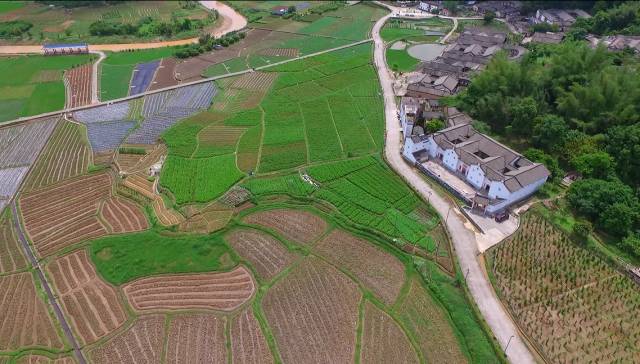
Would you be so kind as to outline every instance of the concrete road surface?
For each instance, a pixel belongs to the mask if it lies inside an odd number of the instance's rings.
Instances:
[[[402,176],[420,194],[431,203],[441,216],[449,216],[445,223],[452,238],[456,254],[462,270],[467,277],[467,284],[472,296],[484,318],[503,349],[509,344],[506,354],[511,362],[520,364],[536,362],[515,325],[497,297],[477,257],[478,251],[474,234],[461,214],[450,200],[439,195],[428,185],[418,171],[406,163],[402,158],[400,152],[402,144],[400,123],[397,114],[398,110],[393,91],[393,78],[386,64],[385,57],[385,45],[379,34],[380,30],[384,24],[393,14],[389,14],[376,22],[372,31],[375,46],[374,55],[374,60],[379,76],[384,95],[386,128],[385,155],[388,162],[395,171]]]

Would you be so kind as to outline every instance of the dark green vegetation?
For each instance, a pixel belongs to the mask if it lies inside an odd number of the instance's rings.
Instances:
[[[590,18],[580,18],[572,25],[569,35],[581,39],[589,33],[593,33],[599,35],[613,35],[617,34],[632,35],[640,35],[640,4],[636,1],[614,1],[612,2],[600,2],[594,8],[595,14]]]
[[[237,42],[245,37],[245,33],[234,33],[229,33],[219,38],[215,38],[209,34],[205,34],[199,37],[197,44],[191,44],[180,47],[174,54],[177,58],[186,58],[196,56],[203,53],[211,51],[217,46],[221,46],[226,47]]]
[[[22,35],[26,32],[33,27],[33,24],[23,21],[20,20],[16,21],[0,22],[0,38],[6,38],[17,37]]]
[[[102,43],[122,43],[138,41],[148,41],[161,38],[166,39],[197,37],[201,30],[213,23],[216,15],[191,1],[138,1],[72,2],[73,6],[69,7],[63,2],[44,3],[40,2],[7,2],[0,3],[0,13],[11,21],[14,31],[3,36],[6,40],[39,44],[45,42],[79,42]],[[2,23],[0,30],[8,23]],[[27,29],[26,24],[32,25]]]
[[[536,147],[545,153],[535,152],[537,159],[547,162],[557,178],[561,176],[558,166],[578,171],[585,179],[576,183],[569,189],[567,197],[571,207],[577,214],[593,221],[597,229],[613,237],[610,241],[631,253],[638,254],[637,237],[633,232],[640,227],[639,206],[637,193],[640,181],[640,76],[637,60],[622,54],[610,53],[603,49],[592,50],[587,45],[569,42],[559,45],[535,46],[520,63],[509,63],[504,56],[497,56],[482,74],[476,76],[468,89],[454,100],[475,118],[489,125],[493,133],[504,136],[521,147]],[[560,160],[557,165],[553,159]]]
[[[102,277],[112,284],[119,285],[144,276],[165,273],[202,272],[228,269],[235,264],[228,247],[219,235],[203,236],[175,235],[169,232],[152,230],[133,234],[111,236],[96,240],[91,243],[91,257]]]
[[[89,62],[96,56],[90,55],[76,55],[72,56],[46,57],[42,56],[22,56],[0,57],[0,101],[0,121],[11,120],[23,116],[33,115],[62,109],[65,102],[65,91],[63,81],[63,71]]]

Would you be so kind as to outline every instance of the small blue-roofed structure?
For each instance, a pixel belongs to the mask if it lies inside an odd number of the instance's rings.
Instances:
[[[73,54],[80,54],[89,52],[89,47],[87,43],[68,43],[64,44],[43,44],[43,51],[45,55],[50,55]]]

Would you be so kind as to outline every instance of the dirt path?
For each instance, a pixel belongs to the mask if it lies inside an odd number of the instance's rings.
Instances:
[[[496,295],[477,257],[478,251],[474,233],[465,221],[464,217],[450,199],[441,196],[426,183],[419,171],[407,164],[401,157],[402,137],[393,87],[393,78],[386,64],[385,55],[385,45],[379,33],[385,22],[392,17],[393,13],[378,20],[374,26],[372,32],[375,46],[374,53],[374,60],[379,76],[384,95],[386,127],[385,148],[385,157],[392,168],[399,174],[438,211],[441,216],[447,216],[445,223],[452,239],[461,269],[467,277],[467,284],[472,296],[484,318],[490,327],[502,348],[508,347],[507,355],[509,360],[514,363],[535,363],[534,358],[517,328]]]
[[[95,104],[99,102],[98,88],[99,82],[98,76],[99,64],[106,58],[106,54],[101,51],[91,51],[91,52],[99,55],[98,59],[92,66],[91,99],[91,104]]]
[[[246,19],[229,6],[219,1],[200,1],[201,4],[208,9],[217,11],[222,18],[221,22],[211,33],[213,36],[218,37],[232,31],[236,31],[244,28],[247,24]],[[190,44],[198,42],[198,38],[191,38],[179,40],[144,43],[133,43],[103,44],[89,45],[89,51],[120,51],[134,49],[147,49]],[[0,46],[0,54],[25,54],[42,53],[42,45],[9,45],[7,46]]]

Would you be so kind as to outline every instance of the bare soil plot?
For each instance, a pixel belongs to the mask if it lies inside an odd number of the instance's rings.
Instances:
[[[147,148],[147,154],[141,155],[118,153],[116,160],[118,164],[120,171],[126,174],[142,173],[146,173],[149,167],[159,161],[162,156],[167,154],[167,147],[163,144],[157,144],[150,152]]]
[[[345,268],[354,274],[367,288],[371,290],[385,303],[389,305],[394,303],[405,280],[405,267],[395,256],[380,249],[363,239],[358,238],[344,231],[336,229],[316,244],[313,249],[337,265]]]
[[[263,300],[263,309],[279,348],[284,363],[342,363],[353,362],[355,350],[355,338],[358,315],[358,305],[362,296],[356,284],[343,274],[318,258],[309,257],[269,290]]]
[[[124,292],[132,306],[138,311],[159,310],[198,309],[208,309],[224,311],[232,311],[250,299],[255,290],[255,285],[251,276],[246,268],[240,266],[229,272],[175,275],[166,275],[142,278],[134,281],[123,286]]]
[[[117,296],[116,290],[101,279],[90,261],[85,250],[80,250],[74,253],[56,259],[47,266],[48,271],[59,294],[66,316],[79,334],[81,341],[85,344],[89,344],[112,332],[125,322],[126,316],[124,309]]]
[[[38,191],[23,196],[20,200],[21,209],[24,219],[26,230],[30,236],[39,255],[44,256],[51,254],[62,248],[87,239],[95,238],[105,235],[107,231],[97,218],[99,203],[111,196],[112,184],[110,174],[102,173],[66,181]]]
[[[274,72],[250,72],[242,75],[235,80],[231,85],[231,87],[235,88],[251,90],[260,91],[268,91],[271,87],[276,78],[277,78],[278,74]]]
[[[417,279],[412,279],[409,293],[408,293],[398,311],[399,317],[405,328],[415,339],[424,357],[427,362],[466,363],[467,359],[461,350],[458,341],[446,314],[431,297],[429,293],[425,290]]]
[[[70,108],[92,104],[92,98],[91,91],[92,93],[92,71],[93,65],[89,63],[66,71],[64,75],[65,83],[67,88],[66,101],[66,107]]]
[[[293,262],[295,255],[288,251],[284,245],[275,238],[261,231],[257,230],[242,229],[240,230],[235,230],[225,236],[225,239],[242,258],[247,260],[254,268],[260,278],[264,280],[268,281]]]
[[[166,360],[167,363],[183,364],[192,363],[215,363],[226,364],[228,355],[225,340],[225,319],[209,314],[194,314],[190,315],[183,315],[177,316],[171,320],[168,330],[168,338]]]
[[[99,364],[126,363],[147,364],[155,364],[160,363],[161,354],[163,350],[163,340],[165,336],[165,319],[164,315],[150,315],[146,316],[142,316],[127,330],[111,338],[105,343],[99,347],[90,351],[89,356],[92,362]]]
[[[372,363],[386,364],[387,363],[419,363],[419,359],[410,342],[405,334],[398,325],[388,314],[381,310],[373,304],[367,301],[364,310],[364,321],[362,335],[361,363],[365,364]]]
[[[91,153],[81,129],[79,125],[65,121],[61,121],[56,128],[51,137],[50,141],[42,152],[35,165],[26,180],[23,187],[23,191],[27,191],[34,190],[57,183],[63,180],[81,175],[86,172],[91,159]]]
[[[48,312],[47,307],[36,292],[32,274],[27,272],[0,277],[0,350],[7,351],[12,351],[21,347],[32,346],[40,346],[49,348],[62,349],[63,344],[55,328],[54,323]]]
[[[186,219],[180,223],[179,230],[186,232],[193,232],[207,234],[221,229],[225,227],[234,214],[234,210],[229,206],[218,202],[214,202],[202,208],[197,208],[193,206],[185,208],[185,213]]]
[[[209,145],[221,147],[228,146],[235,146],[238,140],[245,130],[245,128],[239,127],[234,127],[222,125],[210,125],[201,130],[198,136],[198,144],[205,146]]]
[[[299,56],[299,49],[295,48],[267,48],[262,50],[257,53],[257,54],[265,56],[281,56],[285,57],[294,58]]]
[[[127,187],[151,199],[155,199],[156,195],[153,188],[153,181],[151,181],[146,178],[141,174],[132,174],[134,175],[129,175],[124,179],[123,184]]]
[[[234,186],[222,196],[219,200],[222,204],[232,207],[236,207],[243,204],[245,202],[250,198],[251,194],[248,190],[240,186]]]
[[[23,254],[15,233],[12,220],[8,213],[5,213],[0,216],[0,273],[11,273],[23,269],[27,267],[27,262]]]
[[[234,318],[231,323],[230,337],[233,363],[244,364],[266,364],[273,363],[274,361],[264,336],[261,330],[258,322],[254,316],[250,308],[248,308]]]
[[[175,210],[166,208],[164,201],[161,196],[156,196],[152,203],[152,206],[157,217],[160,223],[165,226],[170,226],[177,225],[184,221],[184,217]]]
[[[322,235],[327,227],[327,223],[320,217],[308,211],[288,209],[275,209],[271,210],[261,211],[249,215],[243,220],[250,224],[257,224],[274,230],[285,238],[289,240],[308,244],[312,242]]]
[[[71,357],[64,357],[60,358],[52,359],[48,357],[39,355],[28,355],[21,357],[14,362],[17,364],[74,364],[75,360]],[[0,363],[2,363],[1,359]]]
[[[56,69],[57,70],[42,70],[35,74],[32,79],[32,83],[40,83],[58,81],[62,79],[62,73],[60,70]]]
[[[149,227],[146,217],[142,209],[136,204],[120,198],[112,197],[103,204],[101,211],[101,214],[105,220],[110,226],[110,231],[116,233],[120,233],[140,231],[148,229]]]
[[[178,61],[174,58],[163,58],[156,72],[149,88],[149,91],[155,90],[179,84],[175,77],[175,69]]]

